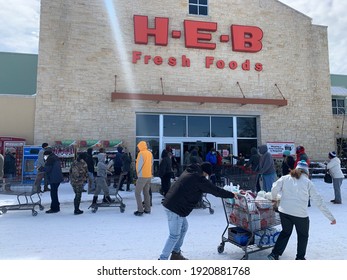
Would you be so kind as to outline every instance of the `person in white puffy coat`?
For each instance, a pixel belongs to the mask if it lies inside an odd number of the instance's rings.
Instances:
[[[327,168],[333,180],[333,185],[335,198],[330,201],[335,204],[340,204],[342,203],[341,192],[341,187],[344,177],[344,175],[341,169],[341,163],[340,159],[336,156],[336,152],[332,151],[334,152],[329,152],[329,161],[327,165]]]
[[[296,260],[305,260],[306,251],[308,242],[309,232],[309,219],[307,210],[308,206],[308,200],[310,199],[331,222],[331,224],[336,224],[336,220],[330,211],[326,206],[320,195],[316,190],[312,182],[309,178],[309,171],[307,163],[304,161],[300,161],[294,170],[291,170],[290,174],[283,176],[274,183],[271,192],[273,200],[277,200],[280,196],[280,201],[278,209],[281,221],[282,230],[270,255],[268,255],[268,259],[273,260],[278,260],[283,253],[286,247],[293,230],[294,225],[297,233],[297,249]]]

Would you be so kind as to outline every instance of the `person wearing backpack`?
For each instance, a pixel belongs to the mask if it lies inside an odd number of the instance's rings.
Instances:
[[[88,167],[86,162],[87,158],[87,154],[86,153],[82,153],[80,154],[79,154],[76,160],[71,164],[69,172],[70,182],[74,191],[75,195],[74,202],[74,215],[78,215],[83,213],[83,211],[79,209],[82,194],[84,187],[85,184],[88,178]]]

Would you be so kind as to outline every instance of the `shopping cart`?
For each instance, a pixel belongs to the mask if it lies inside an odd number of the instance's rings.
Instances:
[[[240,185],[240,189],[246,190],[249,190],[253,192],[256,192],[257,188],[257,183],[259,179],[260,174],[250,171],[245,172],[230,174],[224,174],[224,184],[229,186],[231,182],[234,186]]]
[[[217,249],[219,253],[224,253],[225,243],[230,243],[240,248],[244,251],[244,255],[241,259],[247,260],[249,254],[253,253],[273,247],[279,234],[279,230],[277,227],[280,223],[279,215],[273,202],[268,200],[256,200],[251,198],[249,193],[242,194],[236,194],[235,199],[222,199],[227,225],[221,236],[222,241]]]
[[[195,209],[209,209],[209,213],[212,214],[214,214],[214,209],[212,209],[210,201],[207,199],[207,195],[205,192],[202,196],[201,200],[199,201],[195,207]]]
[[[89,206],[88,209],[91,209],[92,213],[96,213],[99,207],[119,207],[121,213],[124,213],[126,205],[123,203],[123,199],[119,193],[119,185],[117,185],[114,189],[112,182],[114,181],[112,177],[113,176],[108,176],[107,182],[109,190],[109,194],[112,199],[112,202],[103,202],[102,198],[101,201],[102,202],[98,202]],[[94,194],[94,190],[89,190],[88,188],[88,194]],[[104,195],[102,189],[100,195]]]
[[[41,203],[41,197],[39,193],[33,191],[33,185],[24,185],[20,183],[5,183],[0,186],[0,195],[15,195],[17,199],[17,204],[8,204],[0,205],[0,215],[4,214],[8,211],[17,210],[32,210],[32,216],[37,216],[38,212],[34,209],[37,207],[42,211],[44,208]]]

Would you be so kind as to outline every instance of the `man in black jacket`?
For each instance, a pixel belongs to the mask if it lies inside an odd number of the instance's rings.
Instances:
[[[50,209],[45,212],[49,214],[52,213],[56,213],[60,211],[60,204],[58,196],[58,188],[60,184],[60,183],[64,181],[61,165],[61,162],[58,156],[54,154],[52,148],[48,147],[47,147],[44,153],[45,164],[44,171],[46,172],[47,176],[48,182],[50,185],[51,189],[50,193],[51,201]]]
[[[181,249],[188,227],[188,223],[186,217],[190,214],[197,204],[202,198],[203,193],[208,193],[220,198],[233,198],[235,194],[215,186],[211,181],[206,178],[212,174],[212,166],[208,161],[201,164],[195,164],[189,165],[179,178],[170,188],[163,202],[163,205],[167,213],[169,228],[169,236],[164,247],[159,259],[162,260],[169,259],[170,253],[171,255],[170,260],[185,260],[181,253]]]

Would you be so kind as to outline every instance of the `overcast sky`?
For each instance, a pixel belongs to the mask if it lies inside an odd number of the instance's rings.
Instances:
[[[281,2],[305,14],[313,19],[313,24],[328,26],[330,69],[330,74],[340,74],[347,75],[347,58],[345,57],[347,44],[347,0],[281,0]],[[0,0],[0,52],[37,53],[38,49],[39,25],[39,18],[40,0]]]

